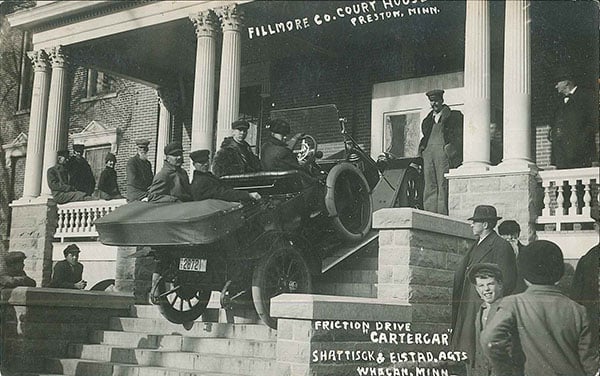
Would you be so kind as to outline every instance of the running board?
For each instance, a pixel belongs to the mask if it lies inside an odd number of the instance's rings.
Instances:
[[[376,241],[379,235],[379,230],[372,230],[358,243],[350,244],[346,245],[342,245],[335,253],[330,256],[326,257],[322,262],[322,273],[326,272],[364,247],[374,241]]]

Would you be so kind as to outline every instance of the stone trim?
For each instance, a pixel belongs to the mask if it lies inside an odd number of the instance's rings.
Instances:
[[[118,137],[120,129],[118,128],[110,128],[100,122],[94,120],[89,123],[83,131],[77,134],[72,135],[73,143],[76,144],[82,144],[88,147],[110,144],[111,146],[111,153],[117,154],[118,150]]]
[[[133,304],[133,296],[126,294],[113,292],[109,293],[105,292],[87,291],[47,288],[17,287],[13,289],[2,289],[0,303],[16,306],[32,306],[65,307],[99,308],[108,309],[129,309]]]
[[[466,221],[450,217],[440,214],[428,212],[423,210],[408,208],[386,208],[376,211],[373,215],[373,229],[405,229],[420,230],[468,239],[474,239],[469,223]]]
[[[25,133],[21,132],[13,141],[7,144],[2,145],[2,149],[4,150],[5,156],[6,167],[10,169],[12,162],[12,157],[22,157],[26,156],[27,146],[27,136]]]

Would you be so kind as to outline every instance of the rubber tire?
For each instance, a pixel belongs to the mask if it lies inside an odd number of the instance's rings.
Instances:
[[[406,170],[401,183],[398,189],[398,194],[394,202],[393,207],[397,208],[402,207],[409,207],[419,209],[423,209],[423,179],[417,170],[409,166]]]
[[[357,167],[350,163],[340,163],[332,168],[328,174],[326,183],[327,187],[327,191],[325,197],[325,205],[329,215],[332,219],[333,227],[343,240],[351,242],[360,240],[368,233],[371,228],[373,207],[372,200],[368,183],[362,172]],[[336,204],[336,194],[335,190],[337,182],[341,175],[348,173],[356,175],[356,181],[359,185],[359,190],[362,191],[363,197],[362,203],[365,207],[367,213],[363,215],[365,218],[359,231],[353,231],[348,229],[341,220],[338,214],[338,208]]]
[[[282,293],[303,293],[308,294],[312,292],[312,283],[311,274],[307,263],[298,250],[290,245],[279,247],[261,259],[254,271],[252,281],[252,297],[255,308],[259,316],[264,323],[271,328],[277,329],[277,319],[270,316],[270,299]],[[280,286],[276,287],[277,291],[274,293],[270,292],[267,284],[274,278],[278,278],[277,264],[283,260],[285,262],[286,258],[295,261],[300,269],[301,276],[304,280],[299,282],[297,290],[291,291]]]
[[[104,280],[97,283],[92,287],[91,286],[90,291],[106,291],[110,286],[114,286],[115,284],[115,280],[113,279],[107,279],[109,280]]]
[[[165,296],[159,297],[159,309],[162,315],[169,321],[176,324],[182,324],[193,321],[202,315],[206,309],[211,295],[211,290],[197,290],[195,296],[199,301],[189,309],[184,311],[178,310],[174,308],[174,303],[181,299],[177,291],[173,293]],[[157,285],[158,294],[161,295],[166,291],[166,283],[162,276]],[[174,294],[177,296],[173,303],[169,302],[168,297]]]

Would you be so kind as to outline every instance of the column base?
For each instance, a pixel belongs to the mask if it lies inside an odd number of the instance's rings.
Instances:
[[[509,160],[504,160],[498,165],[491,168],[492,171],[499,172],[523,172],[528,171],[535,172],[539,171],[537,165],[530,160],[526,159],[507,159]]]
[[[472,161],[470,162],[464,162],[462,165],[455,169],[450,170],[449,174],[452,174],[454,171],[461,174],[464,173],[470,174],[477,173],[485,172],[489,170],[491,166],[490,166],[489,162]]]

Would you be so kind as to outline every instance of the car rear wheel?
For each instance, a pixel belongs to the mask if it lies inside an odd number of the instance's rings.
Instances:
[[[255,308],[260,317],[263,322],[273,329],[277,329],[277,319],[270,316],[270,299],[282,293],[311,293],[312,289],[312,284],[310,271],[306,262],[298,250],[291,245],[285,245],[276,249],[260,260],[253,273],[252,290],[252,295]]]
[[[168,321],[178,324],[182,324],[193,321],[203,314],[208,304],[211,294],[210,290],[199,289],[196,285],[190,284],[181,284],[177,282],[177,276],[173,281],[169,281],[165,278],[161,276],[157,286],[158,299],[159,309],[161,313]]]

